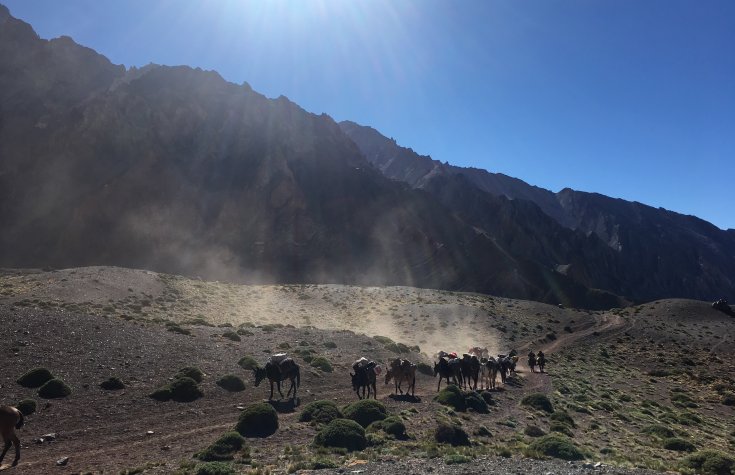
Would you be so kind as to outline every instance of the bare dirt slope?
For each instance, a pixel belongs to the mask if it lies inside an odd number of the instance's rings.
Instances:
[[[735,389],[732,365],[734,320],[696,301],[663,301],[610,312],[589,312],[485,296],[406,288],[367,288],[343,286],[237,286],[116,268],[88,268],[49,272],[7,271],[0,278],[0,313],[5,337],[0,344],[6,363],[0,367],[1,402],[8,405],[32,396],[40,405],[21,431],[23,457],[16,473],[118,472],[135,468],[148,473],[190,472],[196,468],[192,456],[235,425],[240,405],[267,399],[267,387],[253,388],[251,375],[236,363],[247,354],[262,362],[272,352],[287,351],[303,366],[299,408],[280,405],[280,431],[267,439],[248,439],[248,464],[234,464],[238,470],[297,470],[315,457],[325,457],[338,466],[400,459],[459,456],[471,457],[522,456],[533,439],[523,432],[532,425],[549,432],[556,422],[547,415],[518,404],[525,395],[538,392],[548,394],[557,410],[566,410],[574,421],[566,428],[592,461],[624,467],[674,468],[687,454],[662,448],[663,441],[647,432],[649,426],[664,425],[698,449],[710,447],[731,453],[734,439],[733,408],[725,403]],[[297,421],[300,407],[314,400],[331,399],[342,405],[357,399],[349,386],[349,364],[362,354],[383,363],[399,355],[428,363],[437,349],[465,351],[468,344],[488,345],[495,351],[545,349],[550,358],[547,374],[530,373],[522,361],[516,376],[494,393],[490,414],[453,413],[434,401],[436,379],[419,374],[415,401],[390,398],[390,386],[380,386],[379,397],[391,412],[403,416],[411,438],[351,454],[320,453],[311,446],[317,428]],[[147,395],[170,380],[179,368],[193,365],[204,370],[203,398],[191,403],[156,402]],[[14,382],[23,372],[38,366],[46,367],[74,389],[70,397],[47,401]],[[474,442],[470,448],[441,447],[432,442],[436,420],[448,418],[462,425]],[[246,391],[230,394],[214,382],[228,372],[246,379]],[[322,355],[334,366],[331,373],[309,366],[303,355]],[[124,391],[104,391],[97,385],[110,376],[119,376],[126,384]],[[32,441],[51,431],[58,435],[55,441],[37,444]],[[226,331],[239,329],[240,342],[222,337]],[[373,335],[388,336],[414,350],[393,345]],[[55,467],[56,459],[70,457],[66,467]]]

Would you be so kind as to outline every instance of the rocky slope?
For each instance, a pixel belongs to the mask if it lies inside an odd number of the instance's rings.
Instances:
[[[557,193],[530,185],[517,179],[479,169],[458,167],[442,163],[398,145],[372,128],[345,121],[339,125],[355,142],[368,160],[388,177],[431,192],[450,208],[487,232],[513,256],[526,256],[547,266],[553,266],[588,287],[601,289],[639,301],[678,296],[711,300],[730,293],[735,287],[735,230],[724,231],[698,218],[598,194],[575,191],[567,188]]]
[[[493,239],[429,195],[388,179],[369,164],[352,141],[329,116],[310,114],[285,98],[267,99],[247,86],[227,83],[218,74],[184,67],[155,66],[128,70],[67,38],[41,40],[30,27],[1,9],[0,14],[0,254],[0,265],[19,267],[61,267],[100,264],[145,268],[224,279],[269,282],[326,282],[403,285],[486,292],[517,297],[595,307],[616,305],[618,298],[589,289],[542,262],[509,256]]]

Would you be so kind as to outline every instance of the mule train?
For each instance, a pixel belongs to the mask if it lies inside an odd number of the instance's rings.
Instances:
[[[508,376],[514,372],[519,358],[516,351],[512,350],[508,355],[499,354],[497,358],[490,356],[487,348],[474,347],[460,357],[455,353],[448,353],[442,350],[437,354],[438,360],[434,365],[434,376],[440,375],[436,391],[438,391],[444,378],[447,384],[451,382],[465,389],[477,390],[479,381],[479,389],[496,389],[497,376],[500,375],[501,381],[505,385]]]
[[[442,380],[448,384],[452,383],[464,389],[496,390],[498,374],[502,383],[506,383],[508,376],[514,373],[519,357],[514,349],[507,355],[490,356],[487,348],[474,347],[460,357],[455,353],[441,351],[436,355],[438,359],[433,368],[434,377],[439,376],[437,391],[440,391]],[[256,386],[267,377],[270,382],[270,394],[269,399],[273,399],[274,382],[282,399],[281,382],[290,379],[291,385],[287,395],[296,398],[296,391],[300,384],[300,372],[297,364],[284,354],[270,356],[264,368],[258,367],[253,370]],[[352,364],[351,381],[352,387],[359,399],[372,398],[377,399],[377,382],[384,369],[375,361],[362,357]],[[388,363],[384,380],[385,386],[394,381],[394,394],[415,397],[415,390],[417,365],[406,359],[396,358]],[[539,357],[534,359],[534,367],[537,363],[543,370],[544,356],[539,351]],[[403,386],[405,382],[407,386],[404,394]]]

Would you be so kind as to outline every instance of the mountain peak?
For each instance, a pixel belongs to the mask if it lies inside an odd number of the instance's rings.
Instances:
[[[4,5],[0,3],[0,21],[6,20],[7,18],[11,17],[9,9]]]

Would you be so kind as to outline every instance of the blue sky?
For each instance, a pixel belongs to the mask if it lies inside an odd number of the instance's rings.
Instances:
[[[1,0],[15,16],[29,22],[43,38],[67,35],[126,66],[154,63],[174,65],[184,64],[218,71],[225,79],[238,83],[245,82],[271,98],[283,94],[310,111],[371,126],[405,146],[442,161],[504,173],[555,191],[567,187],[619,197],[702,217],[724,229],[735,227],[735,0],[483,0],[479,1],[327,0],[298,1],[190,0]]]

